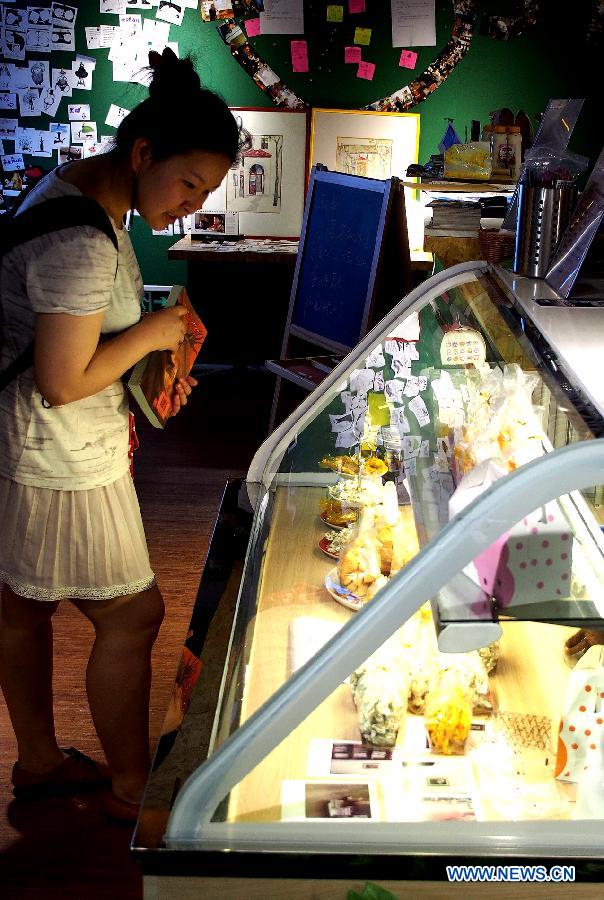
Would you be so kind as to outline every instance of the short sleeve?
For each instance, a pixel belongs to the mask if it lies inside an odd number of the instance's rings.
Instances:
[[[28,243],[25,270],[26,290],[33,310],[37,313],[64,313],[72,315],[87,315],[103,311],[110,303],[116,274],[117,258],[116,249],[107,235],[93,227],[85,226],[53,232]]]

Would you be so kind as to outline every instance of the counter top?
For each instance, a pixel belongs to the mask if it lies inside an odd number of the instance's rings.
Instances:
[[[604,381],[601,370],[604,348],[604,307],[573,307],[562,305],[559,297],[544,280],[523,277],[497,266],[495,271],[501,282],[514,294],[517,307],[525,313],[544,336],[556,354],[558,362],[571,382],[579,388],[602,416],[604,416]],[[542,305],[539,301],[550,301],[557,305]]]

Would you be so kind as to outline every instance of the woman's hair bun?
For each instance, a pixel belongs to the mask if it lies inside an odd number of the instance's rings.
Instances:
[[[170,48],[166,46],[161,55],[155,50],[149,51],[149,66],[152,76],[149,88],[149,94],[152,100],[169,100],[172,104],[180,96],[187,95],[201,91],[201,83],[192,61],[188,56],[180,60]]]

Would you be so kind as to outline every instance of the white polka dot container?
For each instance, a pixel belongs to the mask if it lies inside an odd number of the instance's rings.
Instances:
[[[555,501],[526,517],[479,556],[474,561],[482,589],[495,599],[501,608],[539,602],[549,602],[569,597],[571,589],[572,561],[572,532],[558,505]]]
[[[589,770],[602,771],[604,744],[604,646],[598,645],[588,649],[569,674],[565,706],[559,729],[555,774],[559,781],[580,782]]]

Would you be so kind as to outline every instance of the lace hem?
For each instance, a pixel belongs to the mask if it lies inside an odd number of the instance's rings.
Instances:
[[[7,583],[16,594],[27,598],[42,601],[55,601],[65,599],[112,599],[116,597],[131,594],[139,593],[155,585],[156,581],[154,574],[150,577],[126,584],[114,585],[102,588],[63,587],[50,589],[33,586],[20,581],[9,574],[0,570],[0,581]]]

